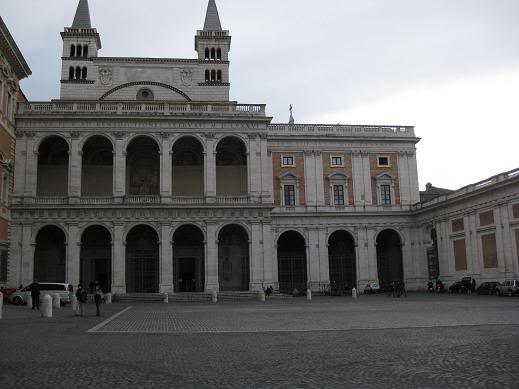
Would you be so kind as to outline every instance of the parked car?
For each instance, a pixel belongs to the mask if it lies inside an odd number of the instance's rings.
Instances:
[[[380,286],[378,282],[374,281],[369,281],[365,287],[364,290],[364,294],[373,294],[380,293]]]
[[[55,294],[59,294],[61,304],[64,305],[71,302],[71,297],[72,293],[69,291],[73,290],[72,285],[65,283],[57,283],[39,282],[41,296],[48,294],[52,296]],[[15,291],[11,296],[11,303],[15,305],[23,305],[27,304],[27,298],[30,294],[30,285],[20,290]]]
[[[506,280],[501,284],[496,287],[496,295],[500,296],[503,295],[510,296],[518,295],[519,293],[519,280]]]
[[[500,283],[498,282],[482,282],[477,289],[477,293],[481,295],[482,294],[488,294],[492,295],[496,293],[496,287],[500,285]]]
[[[449,292],[452,293],[463,293],[464,289],[463,283],[461,281],[457,281],[455,282],[449,286]]]

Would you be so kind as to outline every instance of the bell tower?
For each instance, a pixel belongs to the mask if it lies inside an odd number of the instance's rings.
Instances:
[[[100,37],[95,28],[92,28],[91,24],[88,0],[80,0],[76,12],[73,22],[71,27],[65,28],[61,35],[63,42],[62,65],[61,88],[61,99],[67,99],[68,92],[77,93],[77,89],[86,84],[94,84],[94,78],[93,69],[91,58],[98,56],[98,51],[102,48]]]

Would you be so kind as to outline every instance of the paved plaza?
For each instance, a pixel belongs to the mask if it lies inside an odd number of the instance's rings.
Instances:
[[[350,298],[316,298],[310,302],[302,298],[281,300],[186,304],[115,304],[102,307],[102,317],[95,317],[93,305],[88,306],[86,317],[75,317],[68,307],[55,311],[53,319],[42,319],[37,312],[22,307],[4,306],[4,318],[0,322],[0,388],[11,388],[249,388],[513,388],[519,381],[519,298],[500,298],[493,296],[466,296],[412,294],[407,298],[394,299],[384,296],[362,296],[356,301]]]

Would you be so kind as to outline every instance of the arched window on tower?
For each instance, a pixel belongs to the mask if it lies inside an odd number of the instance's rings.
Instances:
[[[216,81],[216,70],[212,70],[211,73],[211,81]]]
[[[76,50],[75,45],[72,44],[70,47],[70,56],[73,57],[75,56]]]
[[[211,60],[215,60],[216,53],[215,48],[212,48],[211,51]]]
[[[82,70],[82,79],[87,79],[87,67],[83,67]]]
[[[81,79],[81,69],[80,67],[76,67],[75,72],[75,79],[77,80]]]
[[[83,56],[82,55],[82,46],[80,45],[79,44],[76,48],[76,55],[79,57]]]
[[[217,60],[221,61],[222,59],[222,53],[221,48],[218,48],[217,51]]]
[[[220,82],[222,81],[222,72],[223,71],[219,70],[217,72],[217,81]]]
[[[83,57],[88,57],[88,45],[84,45],[83,50]]]
[[[205,60],[209,60],[210,58],[210,50],[209,48],[205,48]]]
[[[205,81],[208,82],[210,81],[210,70],[205,70]]]
[[[74,72],[74,67],[71,66],[69,69],[69,80],[73,80],[74,78],[75,70]]]

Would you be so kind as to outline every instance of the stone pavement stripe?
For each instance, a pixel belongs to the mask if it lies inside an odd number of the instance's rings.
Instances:
[[[132,308],[132,306],[131,306],[117,313],[99,324],[93,327],[87,331],[89,333],[98,331],[101,328],[112,321],[113,320],[114,320],[121,315]]]

